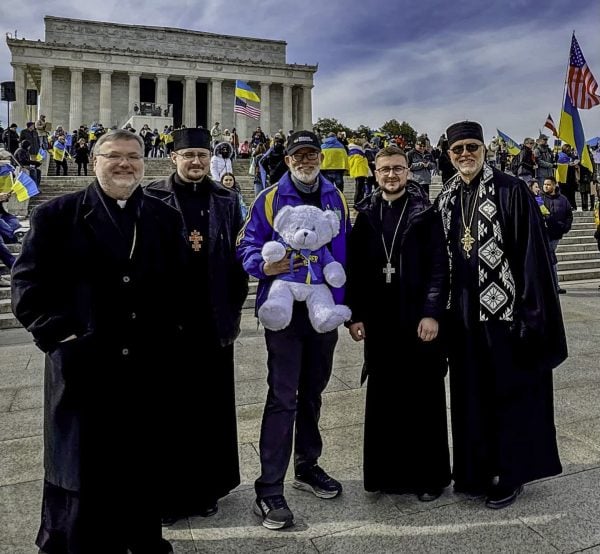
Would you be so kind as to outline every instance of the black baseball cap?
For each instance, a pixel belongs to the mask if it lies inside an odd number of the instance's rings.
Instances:
[[[307,130],[303,130],[292,134],[288,139],[286,147],[286,151],[288,155],[292,155],[296,151],[302,148],[311,148],[317,151],[321,152],[321,145],[319,140],[315,134]]]

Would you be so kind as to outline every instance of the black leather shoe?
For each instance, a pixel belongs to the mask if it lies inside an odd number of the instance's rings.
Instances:
[[[161,521],[162,527],[169,527],[176,523],[180,518],[179,516],[170,515],[168,516],[162,516]]]
[[[566,294],[567,292],[566,290],[562,288],[558,288],[557,291],[559,295]]]
[[[492,509],[501,509],[509,506],[515,502],[518,496],[523,490],[523,486],[521,485],[514,487],[508,487],[500,485],[496,485],[487,496],[485,506]]]
[[[210,517],[215,515],[218,511],[218,502],[214,500],[214,503],[211,503],[207,505],[200,510],[199,510],[197,515],[201,517]]]
[[[432,489],[421,492],[417,494],[418,500],[422,502],[430,502],[435,500],[441,496],[443,491],[442,489]]]
[[[174,552],[173,548],[170,542],[163,538],[161,538],[161,550],[162,554],[173,554]]]

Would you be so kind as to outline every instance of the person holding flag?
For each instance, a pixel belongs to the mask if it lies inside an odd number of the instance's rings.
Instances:
[[[31,157],[30,151],[31,143],[27,140],[22,140],[18,149],[14,153],[14,158],[21,168],[21,170],[34,180],[35,184],[39,184],[41,177],[41,172],[39,169],[41,162]]]
[[[68,168],[67,159],[71,157],[69,153],[65,135],[59,135],[55,141],[53,145],[52,153],[56,166],[56,176],[60,176],[60,169],[62,168],[64,177],[68,174]]]

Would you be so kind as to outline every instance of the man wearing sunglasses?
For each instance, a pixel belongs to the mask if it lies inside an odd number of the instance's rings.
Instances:
[[[243,222],[237,193],[216,183],[209,177],[211,134],[204,128],[187,128],[173,131],[174,150],[170,155],[176,171],[167,179],[153,182],[146,187],[146,193],[161,199],[178,209],[182,217],[189,264],[187,274],[174,276],[177,281],[166,284],[184,289],[187,305],[187,316],[183,332],[183,344],[185,348],[179,361],[171,364],[168,385],[180,401],[173,419],[179,422],[168,431],[172,438],[171,467],[167,476],[171,483],[170,493],[163,505],[163,525],[167,526],[186,516],[199,515],[205,517],[218,513],[218,499],[227,494],[240,483],[235,404],[234,375],[234,342],[240,331],[241,310],[248,291],[248,277],[235,255],[235,240]]]
[[[283,494],[286,473],[294,447],[295,488],[310,492],[323,499],[332,499],[342,493],[342,485],[326,473],[318,464],[322,449],[322,440],[319,427],[321,396],[331,376],[334,350],[338,339],[338,329],[319,334],[310,323],[305,302],[295,302],[292,319],[288,326],[279,331],[265,330],[269,390],[263,415],[259,447],[261,474],[255,483],[256,499],[252,509],[261,518],[264,527],[274,530],[292,526],[295,521]],[[274,276],[292,271],[304,263],[300,261],[290,261],[291,252],[278,262],[264,262],[261,252],[263,245],[277,236],[272,226],[275,215],[284,206],[312,205],[324,210],[333,210],[340,219],[340,231],[328,246],[335,260],[345,265],[347,235],[351,228],[348,207],[342,192],[320,174],[323,157],[319,140],[311,131],[297,131],[287,139],[285,162],[289,169],[276,184],[262,191],[255,199],[243,229],[238,238],[238,255],[248,273],[259,279],[256,300],[256,311],[260,308],[266,297]],[[343,303],[344,287],[331,290],[337,304]]]
[[[540,211],[533,195],[523,181],[486,165],[483,131],[478,122],[464,121],[450,125],[447,131],[451,161],[459,173],[445,184],[435,203],[441,215],[451,262],[450,297],[448,316],[448,338],[453,448],[454,491],[471,495],[486,495],[486,506],[493,509],[504,508],[515,501],[524,483],[561,473],[562,469],[558,454],[553,413],[552,370],[567,358],[567,348],[561,311],[552,272],[551,255]]]

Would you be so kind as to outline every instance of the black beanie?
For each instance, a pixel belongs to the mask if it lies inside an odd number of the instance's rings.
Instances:
[[[472,121],[463,121],[451,125],[446,129],[446,134],[449,146],[460,140],[469,139],[475,139],[484,143],[483,131],[481,126],[479,123]]]

